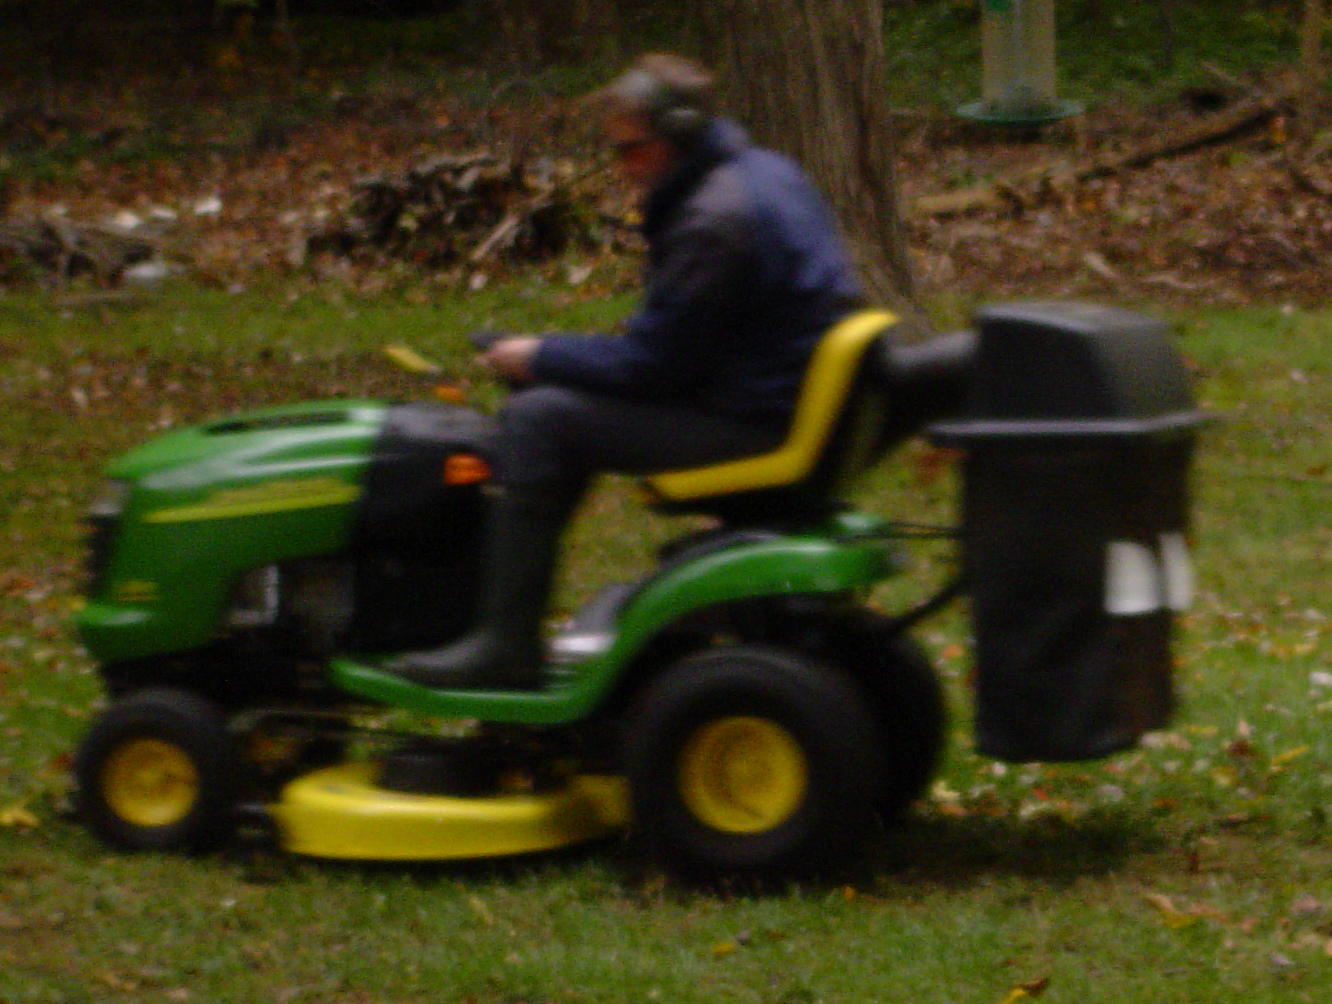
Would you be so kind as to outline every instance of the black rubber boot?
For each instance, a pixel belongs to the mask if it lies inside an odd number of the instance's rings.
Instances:
[[[500,487],[488,511],[478,622],[469,634],[441,648],[405,653],[382,663],[381,667],[405,678],[436,689],[537,689],[542,677],[543,651],[540,630],[558,551],[561,532],[581,492],[576,487],[560,482]]]

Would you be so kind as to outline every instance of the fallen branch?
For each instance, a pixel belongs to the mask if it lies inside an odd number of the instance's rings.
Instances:
[[[524,215],[510,212],[471,253],[467,259],[472,263],[479,263],[491,257],[495,253],[497,248],[506,247],[512,244],[524,219]]]
[[[1315,175],[1305,166],[1297,163],[1292,159],[1287,159],[1285,166],[1294,181],[1301,187],[1311,193],[1325,198],[1332,199],[1332,184]]]
[[[156,245],[146,238],[92,225],[78,224],[56,217],[16,222],[0,223],[0,267],[6,258],[16,260],[41,273],[63,280],[89,272],[100,282],[115,282],[129,266],[150,259],[156,251]]]
[[[1301,91],[1298,77],[1290,76],[1282,80],[1277,88],[1240,102],[1205,117],[1190,127],[1176,130],[1129,149],[1105,154],[1074,164],[1044,164],[1012,173],[988,182],[950,192],[918,198],[908,206],[909,214],[923,216],[950,216],[978,210],[1000,208],[1015,202],[1021,205],[1036,201],[1042,192],[1056,192],[1085,181],[1144,166],[1159,160],[1188,153],[1205,146],[1223,141],[1255,127],[1288,108]]]

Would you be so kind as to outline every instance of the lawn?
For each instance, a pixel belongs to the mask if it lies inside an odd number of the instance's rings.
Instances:
[[[1194,477],[1199,594],[1178,636],[1180,716],[1136,750],[1100,762],[1055,766],[1000,764],[971,753],[966,627],[956,612],[926,623],[919,632],[946,681],[953,719],[947,761],[929,795],[901,828],[880,835],[863,859],[832,879],[774,890],[685,888],[645,867],[619,840],[566,854],[485,866],[336,866],[245,847],[199,859],[110,853],[67,817],[68,755],[101,699],[93,668],[68,630],[79,579],[80,517],[107,458],[165,427],[254,403],[327,395],[411,395],[421,388],[379,356],[382,341],[409,341],[470,379],[460,333],[472,328],[597,327],[623,314],[628,302],[576,297],[550,283],[517,280],[477,293],[363,297],[292,284],[227,293],[183,283],[131,299],[0,293],[0,736],[0,1001],[612,1002],[669,1001],[1008,1003],[1041,993],[1052,1002],[1322,1002],[1332,997],[1332,641],[1326,598],[1332,483],[1325,446],[1332,431],[1332,311],[1279,306],[1171,313],[1203,403],[1222,417],[1203,437]],[[624,485],[610,484],[595,498],[596,527],[584,524],[572,547],[559,602],[569,605],[609,576],[636,567],[668,527],[647,517]],[[915,444],[866,482],[862,503],[905,518],[947,519],[954,481]],[[908,581],[941,575],[939,556],[921,554]]]
[[[955,253],[921,283],[941,321],[998,287],[1087,291],[1170,318],[1204,404],[1220,417],[1202,436],[1193,479],[1198,593],[1177,634],[1179,716],[1133,751],[1078,765],[1001,764],[972,752],[970,659],[964,610],[945,611],[917,631],[946,684],[951,716],[947,756],[934,786],[901,827],[877,835],[863,857],[834,877],[774,889],[686,887],[655,872],[623,840],[520,861],[426,867],[331,865],[243,845],[201,858],[112,853],[69,818],[69,756],[103,699],[94,667],[69,630],[79,591],[83,514],[108,459],[166,428],[256,404],[328,396],[415,397],[423,384],[383,360],[382,343],[407,342],[434,356],[488,408],[500,393],[468,366],[462,334],[473,329],[603,329],[630,309],[621,261],[531,275],[507,272],[473,293],[390,269],[370,282],[265,277],[290,236],[261,215],[239,216],[237,256],[151,291],[0,292],[0,1003],[131,1001],[506,1004],[677,1002],[1012,1004],[1037,996],[1057,1004],[1332,1001],[1332,610],[1326,600],[1331,553],[1332,311],[1308,261],[1277,240],[1294,224],[1315,232],[1317,200],[1283,174],[1275,187],[1243,188],[1231,171],[1325,170],[1326,129],[1293,154],[1273,127],[1107,195],[1098,209],[1074,203],[920,229],[921,262]],[[226,173],[228,209],[300,205],[378,149],[356,107],[417,110],[383,124],[398,144],[463,136],[513,72],[472,59],[489,46],[491,27],[449,17],[391,23],[303,18],[301,72],[285,92],[264,89],[291,68],[252,66],[252,89],[150,57],[48,87],[49,119],[7,118],[0,187],[32,205],[90,219],[149,204],[190,206]],[[1192,107],[1190,103],[1242,95],[1295,54],[1295,3],[1134,2],[1060,3],[1060,94],[1087,104],[1090,126],[1055,134],[1053,150]],[[887,4],[891,101],[906,109],[904,185],[916,194],[989,175],[964,154],[1011,146],[934,121],[980,87],[974,3]],[[677,524],[646,515],[631,486],[611,481],[596,493],[573,535],[556,603],[567,610],[608,579],[633,574]],[[866,478],[857,501],[887,515],[933,523],[951,520],[956,478],[916,442]],[[905,603],[948,575],[947,553],[925,545],[878,600]],[[40,50],[11,30],[0,76],[20,109],[43,70]],[[603,67],[552,68],[522,82],[525,95],[575,94],[604,78]],[[625,21],[647,47],[675,47],[679,26],[647,4]],[[1196,247],[1205,220],[1215,219],[1210,258]],[[159,53],[171,38],[153,29],[142,50]],[[1049,153],[1022,140],[1013,157]],[[1202,254],[1200,274],[1175,271]]]

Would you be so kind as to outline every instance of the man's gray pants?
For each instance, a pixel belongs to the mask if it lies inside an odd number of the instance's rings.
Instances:
[[[604,472],[639,475],[695,467],[768,452],[782,443],[788,422],[752,421],[702,411],[681,403],[630,400],[560,386],[540,385],[512,394],[500,413],[501,434],[496,457],[498,480],[503,485],[562,482],[581,490],[593,475]]]

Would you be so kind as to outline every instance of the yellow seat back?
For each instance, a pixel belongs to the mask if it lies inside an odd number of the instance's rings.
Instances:
[[[862,310],[847,316],[829,329],[817,345],[804,377],[790,429],[784,442],[772,452],[702,467],[660,473],[645,479],[650,493],[665,504],[795,485],[808,478],[820,461],[853,388],[867,349],[898,318],[884,310]]]

